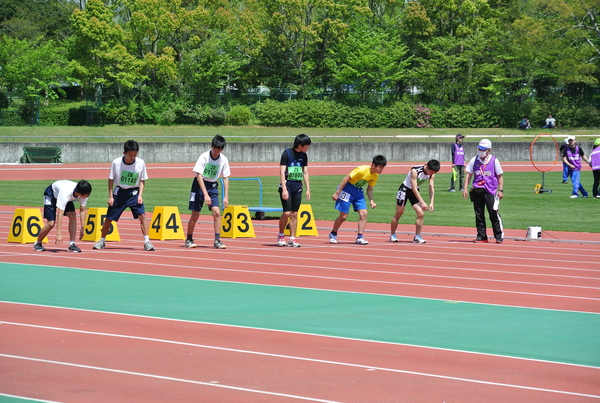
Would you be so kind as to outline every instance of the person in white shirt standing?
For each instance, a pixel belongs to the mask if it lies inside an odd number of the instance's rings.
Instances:
[[[192,182],[189,200],[189,207],[191,214],[188,224],[187,236],[185,244],[185,248],[194,248],[197,246],[193,240],[194,229],[197,222],[203,205],[207,205],[212,214],[214,227],[214,239],[213,246],[217,249],[227,249],[220,239],[221,223],[221,211],[219,206],[218,189],[218,182],[219,178],[223,177],[224,190],[223,205],[224,210],[228,205],[229,177],[231,174],[228,159],[222,152],[226,145],[226,140],[220,135],[215,135],[211,142],[211,150],[207,151],[200,155],[193,169],[195,176]]]
[[[145,182],[148,178],[145,162],[141,158],[137,158],[139,147],[138,143],[134,140],[128,140],[124,145],[124,155],[113,160],[110,171],[108,181],[108,206],[107,215],[101,231],[101,238],[93,247],[93,249],[105,249],[105,239],[109,231],[113,221],[118,221],[121,215],[126,208],[130,208],[134,219],[139,219],[144,240],[144,250],[154,252],[155,248],[149,240],[148,227],[143,200],[143,194],[145,186]]]
[[[55,240],[55,244],[59,247],[62,243],[62,216],[66,214],[69,219],[69,229],[70,242],[67,251],[78,253],[82,250],[75,245],[75,240],[77,229],[76,215],[73,201],[77,200],[80,205],[80,217],[81,227],[79,239],[83,238],[84,225],[87,211],[86,208],[87,200],[93,188],[89,182],[82,180],[77,183],[69,180],[60,180],[55,182],[46,188],[44,194],[44,217],[47,221],[44,227],[40,230],[37,240],[32,248],[36,251],[45,251],[42,242],[56,224],[57,228]]]

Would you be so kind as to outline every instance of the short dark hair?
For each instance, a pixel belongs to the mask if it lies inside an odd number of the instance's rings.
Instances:
[[[139,151],[139,144],[134,140],[129,140],[125,142],[124,147],[124,152],[135,151]]]
[[[381,155],[377,155],[373,158],[372,163],[372,164],[377,165],[384,166],[384,168],[387,164],[387,160],[385,156]]]
[[[221,149],[221,150],[225,148],[226,142],[225,138],[223,136],[219,135],[215,135],[212,140],[211,142],[211,146],[214,148]]]
[[[88,181],[84,180],[80,180],[77,184],[75,190],[76,193],[78,193],[82,195],[87,195],[91,194],[92,190],[92,186]]]
[[[311,144],[311,140],[309,136],[305,134],[300,134],[295,137],[294,144],[293,148],[297,148],[299,146],[309,145]]]
[[[440,169],[440,163],[438,160],[434,159],[433,159],[429,161],[428,160],[427,166],[429,169],[435,171],[433,172],[438,172]]]

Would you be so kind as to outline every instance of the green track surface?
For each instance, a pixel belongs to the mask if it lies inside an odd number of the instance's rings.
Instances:
[[[288,331],[467,351],[569,363],[600,367],[600,350],[597,343],[600,330],[600,315],[596,314],[510,307],[368,294],[258,285],[66,268],[0,263],[0,300],[4,301],[154,317]]]

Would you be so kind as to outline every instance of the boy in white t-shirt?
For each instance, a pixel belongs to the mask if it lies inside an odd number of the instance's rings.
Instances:
[[[70,241],[67,251],[78,253],[82,250],[75,245],[76,230],[77,226],[76,219],[76,215],[73,201],[77,200],[80,205],[80,217],[81,227],[79,239],[83,237],[84,226],[86,215],[86,209],[87,199],[91,193],[92,187],[89,182],[82,180],[77,183],[69,180],[58,180],[47,187],[44,193],[44,217],[47,221],[45,225],[40,231],[36,241],[33,246],[34,251],[46,251],[41,242],[57,224],[55,243],[58,247],[62,242],[62,216],[66,214],[69,219],[69,231]]]
[[[108,181],[108,209],[106,218],[101,231],[101,238],[93,247],[93,249],[105,249],[105,239],[109,231],[113,221],[118,221],[121,215],[126,208],[130,208],[134,219],[139,219],[144,240],[144,250],[149,251],[154,251],[155,249],[149,239],[148,231],[148,227],[143,200],[143,194],[145,186],[145,182],[148,178],[145,163],[141,158],[137,158],[139,147],[138,143],[134,140],[128,140],[124,145],[124,150],[123,157],[119,157],[113,160],[110,171]]]
[[[221,211],[219,206],[218,191],[218,179],[223,176],[224,189],[223,208],[228,207],[229,177],[231,174],[228,160],[222,152],[226,145],[226,141],[221,135],[216,135],[212,140],[210,150],[200,155],[193,170],[196,174],[191,187],[189,202],[189,207],[191,214],[188,224],[187,238],[185,242],[185,248],[194,248],[197,246],[193,240],[193,234],[196,223],[199,217],[202,206],[206,204],[212,212],[214,223],[214,239],[213,246],[217,249],[227,249],[220,239],[221,221]]]

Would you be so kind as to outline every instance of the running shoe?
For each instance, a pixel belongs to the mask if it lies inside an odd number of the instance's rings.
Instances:
[[[497,244],[499,244],[503,243],[503,239],[501,238],[497,238],[496,241]]]
[[[105,242],[101,240],[100,240],[94,244],[93,249],[99,250],[104,249],[105,249]]]
[[[188,248],[195,248],[198,246],[192,241],[194,240],[189,239],[185,241],[185,247]]]
[[[296,248],[301,247],[301,243],[300,245],[296,240],[296,239],[291,238],[287,244],[287,246],[291,247],[295,247]]]
[[[334,235],[330,233],[329,235],[329,239],[330,243],[335,244],[339,243],[337,241],[337,235]]]
[[[285,237],[283,236],[279,236],[278,239],[277,245],[280,247],[282,247],[286,246],[286,244]]]
[[[419,235],[415,235],[413,239],[413,240],[414,243],[423,244],[427,242]]]
[[[389,241],[392,242],[399,242],[399,241],[396,235],[395,234],[391,234],[393,235],[390,235]]]
[[[478,237],[472,242],[477,243],[488,243],[488,239],[486,238],[482,238]]]
[[[219,240],[215,240],[214,243],[214,248],[219,249],[226,249],[226,246]]]
[[[368,243],[368,241],[362,237],[355,239],[355,244],[362,245],[367,245]]]
[[[448,189],[448,192],[455,192],[455,189]]]
[[[155,249],[151,242],[148,241],[144,243],[144,250],[147,251],[155,251]]]
[[[569,196],[570,198],[574,199],[580,197],[577,195],[573,195]]]
[[[35,242],[33,246],[33,250],[38,252],[46,250],[41,243]]]
[[[77,253],[81,253],[81,249],[74,244],[70,244],[67,250],[67,251]]]

